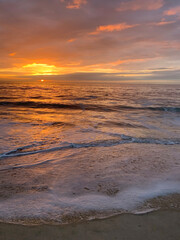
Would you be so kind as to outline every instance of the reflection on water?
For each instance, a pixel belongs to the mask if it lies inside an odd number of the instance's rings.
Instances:
[[[92,141],[105,132],[124,134],[136,137],[167,138],[179,138],[179,104],[180,100],[179,89],[175,86],[142,85],[100,84],[66,84],[63,82],[44,82],[43,84],[38,82],[26,83],[20,83],[1,83],[1,94],[0,98],[1,118],[1,124],[4,135],[2,139],[1,150],[2,153],[10,150],[15,147],[19,147],[44,141],[48,144],[58,144],[63,141],[74,142],[83,142],[88,139]]]

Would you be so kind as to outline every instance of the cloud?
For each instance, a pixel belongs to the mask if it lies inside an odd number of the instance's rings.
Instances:
[[[108,73],[100,72],[95,73],[91,72],[78,72],[69,74],[53,75],[50,76],[46,75],[40,75],[36,76],[28,75],[25,76],[21,75],[20,76],[16,75],[16,77],[13,76],[8,78],[13,80],[16,79],[21,79],[38,80],[42,78],[45,80],[59,80],[80,81],[116,81],[139,82],[148,83],[146,82],[153,83],[151,82],[160,83],[173,83],[178,84],[180,79],[179,77],[180,75],[180,69],[173,70],[171,69],[165,69],[161,68],[163,69],[150,70],[146,72],[140,71],[134,71],[133,73],[125,72]],[[0,80],[4,80],[5,79],[0,76]],[[11,73],[13,72],[8,72]],[[14,74],[16,73],[15,71]]]
[[[98,34],[102,32],[106,32],[121,31],[127,29],[132,28],[136,26],[137,26],[137,24],[135,25],[129,25],[125,23],[118,23],[120,24],[108,25],[104,25],[97,27],[95,32],[91,32],[90,35],[94,35]]]
[[[122,60],[118,60],[114,62],[111,62],[110,64],[115,66],[120,65],[125,63],[126,64],[133,63],[144,62],[150,60],[148,58],[146,59],[130,59]]]
[[[62,2],[67,2],[66,8],[71,9],[78,9],[82,6],[80,5],[84,5],[87,4],[87,0],[74,0],[70,1],[64,0],[59,0]]]
[[[132,10],[130,11],[145,10],[156,10],[160,8],[164,5],[164,0],[132,0],[130,1],[124,1],[122,2],[117,10],[120,11],[125,11]]]
[[[175,21],[159,21],[161,22],[156,22],[151,24],[151,25],[158,26],[162,26],[172,24],[177,22]]]
[[[16,55],[16,52],[11,52],[13,53],[9,53],[9,57],[10,55],[12,57]]]
[[[70,43],[76,41],[76,39],[74,38],[70,39],[69,39],[66,41]]]
[[[172,8],[164,12],[164,14],[169,16],[176,15],[180,15],[180,6],[179,6]]]
[[[169,69],[171,70],[160,70],[152,71],[150,76],[146,76],[148,77],[145,79],[149,80],[147,79],[152,80],[154,79],[159,80],[168,80],[173,82],[173,80],[178,80],[175,82],[179,83],[180,79],[180,69],[173,70]]]
[[[179,67],[180,57],[179,53],[180,49],[180,36],[178,15],[168,15],[171,14],[178,14],[179,0],[164,0],[165,3],[162,9],[158,8],[163,4],[163,1],[158,1],[146,0],[142,1],[122,0],[88,0],[84,1],[62,0],[30,0],[0,0],[0,75],[4,74],[25,76],[35,74],[46,74],[61,75],[69,73],[87,72],[87,79],[91,78],[90,72],[101,72],[101,75],[94,75],[93,79],[111,79],[111,76],[119,80],[119,76],[105,74],[115,72],[145,71],[151,68],[165,68],[170,67],[175,70]],[[119,7],[122,9],[135,9],[130,12],[119,12],[115,10]],[[86,77],[81,75],[76,75],[77,79]],[[152,78],[156,79],[157,75],[153,72]],[[146,11],[151,9],[158,9],[155,11]],[[177,78],[174,72],[172,76]],[[166,11],[167,15],[163,15]],[[170,73],[168,76],[171,79]]]

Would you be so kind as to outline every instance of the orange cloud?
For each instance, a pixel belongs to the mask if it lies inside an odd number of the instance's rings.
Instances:
[[[180,6],[176,7],[170,9],[166,11],[165,12],[164,14],[169,16],[174,15],[179,15],[180,13]]]
[[[70,42],[73,42],[77,40],[74,38],[70,39],[66,42],[72,43]]]
[[[80,5],[84,5],[87,4],[87,0],[72,0],[71,2],[67,4],[66,8],[73,9],[78,9],[82,6]],[[66,2],[66,0],[59,0],[62,2]]]
[[[119,8],[116,10],[121,11],[126,11],[130,10],[134,11],[141,10],[156,10],[160,8],[164,5],[164,0],[133,0],[129,1],[125,1],[121,3]]]
[[[16,54],[16,52],[12,52],[14,53],[9,53],[9,56],[15,56]]]
[[[104,25],[97,27],[96,31],[95,32],[91,32],[90,35],[95,35],[100,33],[101,32],[107,32],[120,31],[131,28],[136,26],[138,25],[129,25],[125,23],[119,23],[121,24],[108,25]]]

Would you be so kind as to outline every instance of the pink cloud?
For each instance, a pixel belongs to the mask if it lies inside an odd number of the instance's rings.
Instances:
[[[129,25],[125,23],[119,23],[121,24],[108,25],[104,25],[97,27],[95,32],[91,32],[90,35],[94,35],[98,34],[102,32],[107,32],[120,31],[131,28],[136,26],[138,25]]]
[[[173,8],[172,8],[166,11],[165,12],[164,14],[169,16],[174,15],[180,15],[180,6],[178,6]]]
[[[130,10],[134,11],[141,10],[156,10],[160,8],[164,5],[164,0],[130,0],[129,2],[125,1],[121,3],[119,8],[116,10],[121,11],[126,11]]]
[[[162,21],[153,23],[151,24],[157,26],[162,26],[172,24],[176,22],[177,21]]]

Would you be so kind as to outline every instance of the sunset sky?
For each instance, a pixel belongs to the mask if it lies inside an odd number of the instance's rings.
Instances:
[[[47,79],[80,80],[130,80],[173,81],[178,82],[180,79],[180,0],[0,0],[0,79],[35,79],[42,78]]]

